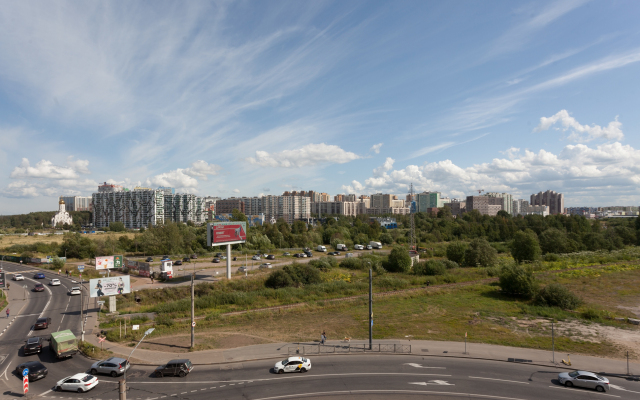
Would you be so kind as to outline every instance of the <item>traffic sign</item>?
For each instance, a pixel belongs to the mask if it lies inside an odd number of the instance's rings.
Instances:
[[[24,377],[28,376],[29,370],[30,369],[26,368],[22,371],[23,378]]]
[[[105,341],[106,339],[106,337],[100,337],[99,339],[99,343],[101,343]]]
[[[196,321],[192,322],[192,327],[195,327],[196,326],[196,322],[194,322]]]
[[[84,269],[84,265],[78,265],[77,267],[80,272],[82,272]]]
[[[23,393],[26,395],[29,391],[29,386],[28,375],[27,375],[23,377]]]

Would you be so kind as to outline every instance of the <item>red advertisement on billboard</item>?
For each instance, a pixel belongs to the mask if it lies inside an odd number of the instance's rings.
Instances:
[[[221,244],[242,242],[246,241],[246,222],[219,222],[212,224],[211,228],[212,238],[211,245],[217,245]]]

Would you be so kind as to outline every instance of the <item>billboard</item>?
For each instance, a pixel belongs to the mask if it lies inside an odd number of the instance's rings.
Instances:
[[[109,296],[130,293],[130,278],[127,274],[122,276],[106,277],[90,280],[90,297]]]
[[[118,268],[122,268],[123,264],[123,255],[117,255],[115,256],[103,256],[95,258],[95,262],[96,270],[111,269]]]
[[[6,288],[6,280],[5,282],[6,275],[5,277],[5,272],[0,272],[0,288]]]
[[[214,222],[207,225],[207,238],[208,246],[212,246],[228,244],[244,243],[246,240],[246,222]]]

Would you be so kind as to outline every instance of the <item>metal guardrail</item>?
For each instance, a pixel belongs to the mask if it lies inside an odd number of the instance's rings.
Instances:
[[[304,345],[288,347],[288,354],[291,355],[327,354],[353,354],[369,352],[384,353],[411,354],[411,345],[401,344],[373,344],[370,350],[368,344],[352,344],[348,343],[343,345],[324,345],[320,344],[316,345]]]

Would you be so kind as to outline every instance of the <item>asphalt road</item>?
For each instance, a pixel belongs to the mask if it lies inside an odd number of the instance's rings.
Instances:
[[[192,373],[184,378],[174,377],[157,378],[153,376],[154,367],[133,365],[128,374],[128,400],[191,399],[248,399],[252,400],[349,398],[354,399],[458,399],[479,398],[508,400],[513,399],[592,399],[605,398],[640,399],[640,382],[609,376],[613,389],[605,395],[594,391],[575,388],[569,389],[559,385],[556,379],[560,369],[522,364],[480,360],[367,354],[311,357],[312,369],[306,373],[274,374],[272,368],[277,360],[271,360],[207,366],[196,365]],[[35,398],[116,400],[118,396],[118,378],[99,376],[99,385],[89,393],[52,392],[55,381],[78,372],[88,372],[93,362],[79,355],[62,361],[55,360],[45,346],[44,353],[24,357],[21,347],[26,337],[68,328],[80,336],[80,296],[68,297],[65,290],[73,284],[62,276],[64,286],[49,288],[52,292],[31,293],[31,298],[18,319],[0,339],[0,354],[7,354],[6,358],[0,365],[3,399],[22,398],[21,378],[12,372],[18,364],[27,360],[40,360],[49,368],[49,375],[45,378],[31,383],[31,393]],[[41,332],[31,330],[34,321],[40,315],[52,317],[52,328]],[[13,272],[32,270],[18,265],[6,265],[5,270]],[[58,276],[47,272],[48,277]],[[34,272],[24,275],[32,277]],[[34,283],[27,280],[29,287]]]

